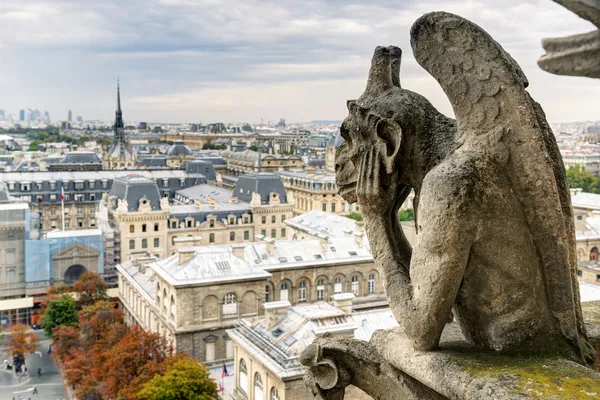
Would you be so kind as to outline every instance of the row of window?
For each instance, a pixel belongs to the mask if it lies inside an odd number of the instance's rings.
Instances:
[[[303,280],[298,285],[297,296],[298,302],[304,302],[308,301],[307,296],[307,288],[310,282]],[[324,279],[318,279],[316,287],[316,299],[319,301],[325,300],[325,294],[326,284]],[[358,275],[353,275],[351,278],[351,292],[356,296],[360,296],[360,279]],[[376,289],[376,278],[374,273],[368,275],[367,288],[367,294],[374,294]],[[280,301],[289,301],[289,284],[285,282],[280,285]],[[344,292],[342,277],[336,277],[334,281],[333,290],[333,294],[339,294]],[[265,289],[265,302],[272,301],[271,296],[272,296],[270,286],[266,284]]]
[[[136,247],[136,241],[135,239],[131,239],[130,241],[129,239],[129,249],[133,251]],[[148,239],[143,238],[145,239],[141,239],[141,248],[143,249],[147,249],[148,247]],[[159,238],[154,238],[153,241],[153,246],[154,248],[158,248],[160,246],[160,242]]]
[[[20,183],[10,182],[8,186],[9,186],[9,190],[13,190],[18,186],[21,192],[31,191],[35,187],[39,191],[43,190],[43,182],[37,182],[33,184],[28,182]],[[71,182],[67,181],[62,182],[64,192],[65,191],[70,190],[85,190],[85,182],[81,181]],[[49,182],[49,190],[57,190],[60,188],[60,184],[56,182]],[[108,189],[108,180],[102,180],[98,187],[104,189]],[[96,188],[96,181],[90,180],[92,181],[88,181],[88,189],[92,190]]]
[[[277,216],[273,215],[271,217],[271,223],[273,224],[277,223],[276,217]],[[266,216],[262,216],[261,221],[262,224],[266,224],[267,222],[267,218]],[[281,216],[281,221],[282,223],[287,219],[285,214]]]
[[[358,203],[349,204],[345,202],[341,202],[340,207],[340,212],[346,212],[346,205],[348,205],[347,210],[348,212],[359,211],[359,207]],[[298,201],[298,207],[302,210],[308,211],[312,210],[312,200],[309,200],[300,198]],[[327,203],[323,201],[322,206],[322,211],[336,213],[337,209],[336,203],[331,203],[328,211]]]
[[[244,359],[242,358],[239,365],[240,370],[239,389],[247,395],[249,393],[248,380],[248,372],[247,365]],[[254,373],[253,398],[256,399],[263,399],[263,383],[262,378],[259,372]],[[280,397],[276,388],[272,386],[270,393],[269,400],[280,400]]]
[[[53,208],[55,207],[51,208],[50,209],[50,215],[52,216],[56,216],[58,208]],[[83,209],[84,208],[78,207],[77,210],[77,215],[82,215],[84,214]],[[95,214],[95,207],[93,206],[92,205],[89,209],[89,214]],[[65,208],[65,215],[69,215],[70,213],[69,209],[67,208]]]
[[[578,268],[577,275],[580,277],[584,276],[583,275],[583,271],[579,269]],[[600,274],[596,274],[596,282],[600,282]]]
[[[71,200],[81,202],[86,201],[97,201],[96,193],[90,193],[86,194],[82,193],[76,193],[72,195],[64,193],[64,202],[70,202]],[[60,201],[60,195],[54,194],[49,195],[49,201],[52,202]],[[31,203],[32,201],[32,196],[28,195],[21,195],[19,198],[24,201]],[[38,202],[43,201],[43,197],[39,194],[34,200]]]
[[[277,237],[277,233],[276,229],[271,229],[270,233],[270,237],[272,238],[276,238]],[[281,234],[280,238],[285,238],[286,236],[286,228],[281,228]],[[263,237],[267,237],[267,231],[265,230],[261,230],[261,235],[263,235]]]
[[[194,221],[192,217],[186,218],[185,222],[180,223],[178,220],[170,220],[170,229],[177,229],[178,227],[187,228],[192,228],[194,225]],[[227,221],[229,225],[236,225],[236,216],[233,215],[228,217]],[[209,226],[210,228],[214,228],[216,219],[214,218],[208,218]],[[250,223],[250,215],[244,215],[243,219],[243,223],[246,224]],[[200,221],[196,221],[196,225],[198,225]]]
[[[141,232],[143,233],[148,232],[148,228],[147,224],[142,224],[141,227]],[[135,233],[135,225],[131,224],[129,227],[129,232],[131,233]],[[154,227],[153,231],[156,232],[160,231],[159,230],[159,225],[158,223],[154,223]]]

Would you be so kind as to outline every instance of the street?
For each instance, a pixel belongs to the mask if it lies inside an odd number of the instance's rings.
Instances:
[[[18,399],[19,394],[25,400],[61,400],[66,398],[63,383],[57,367],[48,353],[48,347],[51,341],[46,338],[42,329],[35,332],[41,336],[39,353],[29,355],[27,361],[28,369],[32,372],[32,376],[20,377],[16,376],[13,370],[0,369],[0,400],[9,400]],[[0,351],[0,363],[7,359],[12,365],[12,356],[6,353],[6,349],[2,348]],[[37,373],[37,368],[41,368],[42,375],[38,378]],[[37,388],[37,394],[33,394],[33,388]]]

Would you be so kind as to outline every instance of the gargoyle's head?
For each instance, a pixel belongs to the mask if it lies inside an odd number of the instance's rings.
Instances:
[[[375,49],[366,89],[358,100],[348,100],[347,105],[349,113],[339,129],[343,142],[337,147],[335,164],[336,176],[336,183],[339,189],[339,194],[350,203],[357,202],[355,189],[358,179],[358,167],[362,155],[374,146],[386,146],[385,151],[381,152],[385,159],[386,173],[392,173],[396,165],[396,161],[400,145],[400,127],[392,121],[381,115],[392,115],[396,106],[393,102],[389,101],[386,93],[400,88],[399,73],[401,57],[401,50],[395,46],[385,47],[380,46]]]

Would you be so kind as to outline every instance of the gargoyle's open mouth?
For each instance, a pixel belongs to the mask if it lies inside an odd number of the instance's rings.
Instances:
[[[600,30],[596,30],[592,32],[561,38],[544,39],[541,44],[547,53],[538,60],[538,65],[548,72],[560,75],[582,76],[596,78],[600,78]],[[600,27],[600,0],[553,0],[557,3],[570,10],[582,18],[592,22],[596,27]]]

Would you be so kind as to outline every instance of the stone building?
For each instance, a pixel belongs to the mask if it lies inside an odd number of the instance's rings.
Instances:
[[[233,345],[225,330],[233,327],[239,319],[263,314],[263,303],[284,300],[294,305],[327,302],[332,295],[350,291],[356,294],[355,308],[365,308],[371,303],[381,304],[384,290],[379,274],[373,263],[368,244],[352,237],[327,239],[309,239],[293,241],[269,239],[246,244],[234,244],[226,246],[182,247],[177,249],[175,254],[161,260],[139,258],[135,261],[127,261],[118,266],[120,298],[124,308],[127,322],[163,334],[174,342],[177,351],[187,353],[210,365],[233,359]]]
[[[194,156],[192,152],[188,147],[184,145],[183,141],[177,141],[166,151],[166,167],[179,167],[185,162],[194,160]]]
[[[305,369],[298,360],[299,355],[314,339],[327,333],[336,337],[369,340],[375,330],[392,328],[398,325],[389,308],[378,309],[352,313],[352,295],[344,294],[333,296],[332,305],[324,303],[291,307],[288,301],[265,303],[265,316],[242,319],[235,328],[226,331],[234,343],[235,366],[232,378],[235,382],[231,398],[235,400],[310,400],[315,398],[303,381]],[[348,387],[344,399],[356,400],[369,398],[365,393],[354,387]]]
[[[6,183],[10,195],[28,203],[32,217],[39,222],[32,232],[33,236],[46,233],[54,229],[62,228],[61,187],[64,191],[65,217],[65,230],[88,229],[95,229],[98,225],[96,216],[100,199],[104,193],[108,193],[111,189],[115,179],[127,177],[134,172],[126,170],[117,170],[113,171],[104,170],[100,171],[67,171],[9,172],[0,174],[0,182]],[[171,200],[177,190],[208,182],[206,178],[200,173],[189,173],[184,170],[136,170],[135,174],[143,176],[156,182],[161,191],[161,197],[167,194]]]
[[[133,176],[116,179],[109,194],[105,200],[108,205],[111,224],[119,233],[121,260],[125,261],[137,257],[154,256],[162,259],[174,253],[180,242],[185,246],[215,245],[252,242],[257,234],[274,239],[287,238],[287,226],[284,221],[293,215],[293,196],[289,199],[278,175],[264,174],[247,174],[240,176],[233,191],[206,184],[202,184],[177,191],[171,205],[159,184],[146,178]],[[191,242],[181,240],[193,238]]]
[[[247,150],[240,152],[235,152],[227,150],[220,153],[227,163],[227,173],[236,175],[258,171],[263,172],[292,171],[302,171],[305,167],[301,157],[293,155],[287,156],[277,155],[265,153],[261,153],[251,150]]]

